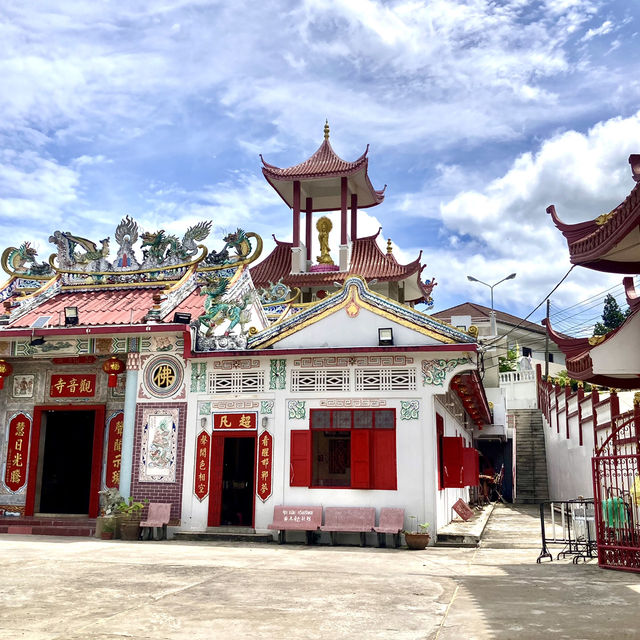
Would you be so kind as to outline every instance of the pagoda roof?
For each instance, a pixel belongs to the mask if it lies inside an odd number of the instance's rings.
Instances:
[[[266,287],[271,283],[281,281],[291,288],[322,287],[330,287],[335,283],[343,283],[351,276],[358,275],[366,280],[391,281],[400,281],[415,275],[418,295],[413,299],[407,299],[408,302],[420,301],[429,297],[436,282],[423,283],[420,276],[425,265],[421,264],[422,251],[416,260],[406,265],[399,264],[392,253],[383,253],[376,241],[381,229],[374,235],[358,238],[352,242],[350,265],[347,271],[336,271],[291,273],[292,251],[292,243],[279,241],[274,237],[276,248],[261,262],[250,270],[255,287]]]
[[[640,273],[640,183],[638,183],[623,202],[609,212],[605,213],[590,221],[574,224],[568,224],[561,221],[553,205],[549,206],[547,210],[556,226],[566,238],[569,250],[571,263],[599,271],[614,273]],[[639,156],[631,155],[629,160],[634,170],[634,179],[638,179],[636,168]]]
[[[289,207],[293,208],[293,181],[301,182],[301,198],[309,197],[313,199],[313,211],[332,211],[341,209],[341,196],[340,179],[347,176],[350,193],[358,195],[358,208],[366,208],[378,205],[384,200],[384,189],[376,190],[372,185],[368,176],[368,145],[362,155],[353,162],[343,160],[334,151],[329,141],[328,125],[325,125],[325,138],[317,150],[307,160],[287,168],[281,168],[266,162],[261,154],[260,157],[263,164],[262,172],[267,180]]]
[[[588,338],[570,338],[553,330],[550,322],[546,319],[541,322],[546,325],[550,338],[565,355],[567,372],[571,378],[592,384],[623,389],[635,389],[640,388],[640,371],[605,371],[600,364],[602,356],[593,351],[605,349],[610,352],[620,348],[621,330],[639,319],[640,303],[636,303],[635,308],[622,325],[605,335],[595,336]],[[619,357],[613,359],[619,362]],[[596,362],[594,367],[594,358]]]

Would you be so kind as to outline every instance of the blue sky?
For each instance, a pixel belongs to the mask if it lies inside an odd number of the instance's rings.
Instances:
[[[640,65],[637,57],[640,10],[636,2],[590,0],[377,2],[370,0],[235,2],[188,1],[118,2],[81,0],[31,3],[7,0],[0,5],[0,228],[5,246],[32,239],[44,258],[54,251],[47,238],[57,228],[97,241],[111,235],[122,216],[131,214],[146,231],[161,228],[177,233],[201,219],[214,220],[213,248],[224,232],[239,226],[268,238],[290,239],[290,212],[262,177],[258,152],[274,165],[287,166],[305,159],[321,142],[325,118],[329,118],[333,148],[345,159],[353,160],[370,144],[370,175],[376,188],[388,184],[386,202],[361,214],[360,229],[391,237],[401,258],[412,260],[422,248],[428,277],[436,276],[435,310],[469,300],[489,305],[489,289],[466,281],[468,273],[491,284],[515,270],[518,278],[496,287],[496,306],[524,317],[562,277],[569,267],[566,245],[544,210],[553,202],[564,221],[589,220],[620,203],[632,187],[627,155],[640,152]],[[554,296],[554,308],[562,309],[620,282],[620,278],[576,269]]]

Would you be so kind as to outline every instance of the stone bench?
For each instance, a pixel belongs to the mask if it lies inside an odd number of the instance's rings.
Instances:
[[[171,503],[150,503],[147,518],[146,520],[140,522],[141,533],[139,538],[144,540],[145,528],[148,528],[148,539],[151,540],[154,536],[154,528],[161,528],[162,530],[160,539],[167,539],[167,526],[170,519]]]
[[[274,511],[273,522],[267,526],[269,529],[278,530],[278,540],[281,545],[286,541],[286,531],[290,530],[305,531],[308,545],[314,542],[314,532],[322,525],[322,507],[318,506],[308,507],[279,505],[274,507]]]
[[[366,541],[366,533],[371,532],[375,524],[375,508],[361,507],[327,507],[325,510],[325,524],[320,527],[321,531],[326,531],[330,532],[332,545],[337,544],[336,537],[338,532],[360,533],[360,545],[365,547]]]
[[[379,546],[386,546],[385,538],[387,534],[393,534],[394,546],[398,548],[400,540],[400,533],[404,527],[404,509],[400,508],[383,508],[380,510],[379,525],[372,528],[378,535],[378,542]]]

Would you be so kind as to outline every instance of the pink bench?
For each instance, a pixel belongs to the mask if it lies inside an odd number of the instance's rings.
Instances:
[[[148,539],[154,539],[154,528],[162,528],[162,531],[160,539],[167,539],[167,528],[170,518],[171,503],[150,503],[147,518],[146,520],[140,522],[141,532],[140,539],[144,539],[144,529],[148,527]]]
[[[365,546],[366,542],[366,533],[372,531],[375,524],[375,508],[355,507],[327,507],[325,510],[325,525],[320,527],[321,530],[330,532],[332,545],[336,545],[336,534],[339,532],[353,532],[360,533],[360,542],[361,546]]]
[[[273,522],[267,526],[269,529],[278,530],[278,540],[281,545],[286,541],[286,530],[292,530],[305,531],[308,545],[314,542],[314,533],[322,524],[322,506],[307,507],[303,506],[284,506],[282,505],[274,507],[274,511]]]
[[[372,528],[378,535],[378,540],[379,546],[385,546],[383,542],[387,534],[393,534],[394,544],[396,548],[399,546],[400,534],[404,527],[404,509],[400,508],[382,508],[380,511],[379,522],[379,526]]]

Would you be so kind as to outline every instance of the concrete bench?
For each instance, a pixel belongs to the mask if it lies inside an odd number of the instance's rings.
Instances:
[[[404,527],[404,509],[400,508],[382,508],[380,511],[379,522],[379,526],[372,528],[378,535],[378,542],[379,546],[386,546],[385,541],[386,534],[393,534],[394,546],[398,548],[400,540],[400,533]]]
[[[325,510],[325,525],[320,527],[321,530],[330,532],[332,545],[337,544],[336,539],[337,532],[351,532],[360,533],[360,542],[361,546],[365,546],[366,542],[366,533],[372,531],[375,524],[375,508],[357,507],[327,507]]]
[[[278,530],[278,540],[281,545],[286,541],[286,530],[306,531],[307,544],[314,543],[314,532],[322,525],[322,507],[318,506],[308,507],[279,505],[274,507],[274,511],[273,522],[267,526],[269,529]]]
[[[154,539],[154,528],[161,528],[162,530],[160,539],[167,539],[167,528],[170,518],[171,503],[150,503],[147,518],[146,520],[140,522],[140,526],[141,530],[140,539],[144,539],[145,528],[148,528],[148,540]]]

